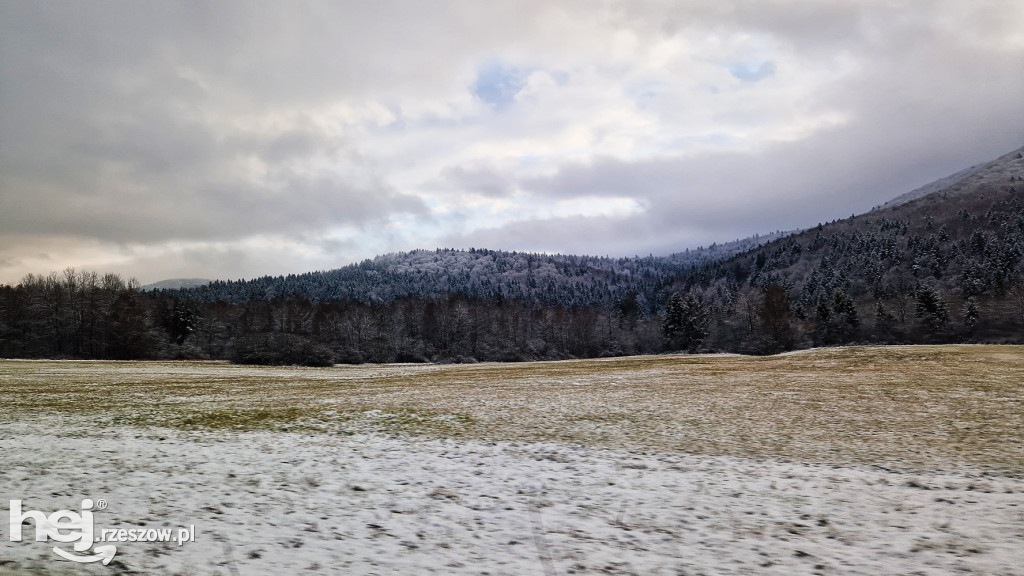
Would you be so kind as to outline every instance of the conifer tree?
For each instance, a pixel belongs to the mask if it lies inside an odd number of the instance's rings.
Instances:
[[[666,310],[666,315],[662,327],[663,333],[673,347],[680,349],[692,349],[699,345],[708,335],[708,328],[709,316],[704,306],[693,294],[689,294],[684,298],[679,292],[672,296]]]
[[[916,296],[916,316],[922,320],[930,332],[935,332],[941,329],[945,326],[949,319],[948,311],[945,303],[937,291],[933,288],[925,286],[921,286],[917,291]]]

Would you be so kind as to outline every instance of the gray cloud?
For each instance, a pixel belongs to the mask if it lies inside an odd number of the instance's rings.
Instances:
[[[337,265],[381,252],[444,245],[620,254],[665,253],[779,228],[801,227],[868,209],[916,186],[1024,144],[1024,9],[1018,1],[907,3],[860,1],[789,2],[737,1],[565,3],[393,2],[377,2],[7,2],[0,9],[0,281],[13,281],[33,267],[109,263],[125,274],[246,275]],[[276,238],[282,247],[271,251],[258,238]]]
[[[460,190],[494,198],[506,197],[514,191],[513,183],[507,174],[502,174],[492,168],[484,167],[474,167],[452,166],[442,170],[439,181],[433,187],[440,190],[451,189]]]

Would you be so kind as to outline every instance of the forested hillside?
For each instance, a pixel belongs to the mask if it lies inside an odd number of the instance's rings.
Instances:
[[[0,356],[15,357],[145,358],[150,357],[230,358],[238,362],[326,364],[332,362],[452,361],[547,359],[645,353],[684,349],[770,353],[794,348],[864,342],[907,343],[967,341],[1024,342],[1024,157],[1022,149],[924,188],[926,195],[915,193],[866,214],[821,224],[799,233],[759,237],[663,257],[612,258],[529,254],[476,249],[420,251],[387,255],[332,271],[238,281],[218,281],[189,289],[144,291],[116,276],[71,271],[47,276],[30,276],[17,286],[0,286]]]
[[[1024,147],[986,165],[965,172],[966,176],[926,196],[813,228],[770,243],[726,261],[706,265],[690,273],[676,289],[694,292],[709,309],[712,320],[706,345],[715,348],[756,352],[855,342],[875,342],[1024,341]]]
[[[623,258],[509,252],[479,249],[462,250],[442,249],[388,254],[335,270],[237,281],[218,281],[177,291],[163,291],[164,295],[210,302],[221,301],[237,304],[261,300],[302,299],[315,303],[342,302],[369,304],[385,303],[405,298],[432,299],[449,296],[494,302],[511,300],[537,306],[586,307],[621,299],[632,293],[645,304],[652,303],[665,285],[670,284],[691,268],[727,258],[788,234],[776,232],[660,257],[655,256]]]
[[[0,286],[0,355],[7,357],[136,358],[163,357],[237,358],[265,361],[269,350],[284,351],[270,361],[310,363],[340,362],[553,358],[651,352],[663,349],[657,315],[660,295],[689,269],[743,252],[787,233],[778,232],[660,257],[606,258],[476,250],[440,250],[390,254],[332,271],[234,281],[218,281],[190,288],[146,290],[115,275],[70,270],[45,276],[29,275],[17,286]],[[595,325],[602,319],[608,324],[604,338],[594,340]]]

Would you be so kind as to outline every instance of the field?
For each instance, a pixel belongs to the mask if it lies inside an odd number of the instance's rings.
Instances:
[[[111,565],[73,564],[54,555],[53,543],[34,542],[27,520],[24,541],[11,543],[3,532],[0,573],[264,574],[305,572],[331,574],[1024,574],[1024,356],[1024,349],[1006,346],[828,348],[761,358],[726,355],[661,356],[521,364],[346,366],[330,368],[261,368],[209,362],[0,361],[0,506],[17,497],[34,510],[78,509],[83,498],[103,499],[110,507],[95,513],[97,527],[196,526],[195,543],[122,542]]]

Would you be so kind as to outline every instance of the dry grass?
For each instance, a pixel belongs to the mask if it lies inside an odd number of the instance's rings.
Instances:
[[[1024,348],[1008,346],[919,346],[824,349],[760,358],[725,355],[632,357],[606,360],[449,366],[342,366],[331,368],[259,368],[212,362],[146,362],[0,361],[0,419],[28,418],[38,412],[110,424],[151,425],[193,429],[267,429],[337,433],[363,431],[506,440],[556,441],[633,449],[854,464],[871,464],[904,469],[951,469],[979,467],[1003,474],[1024,475]]]

